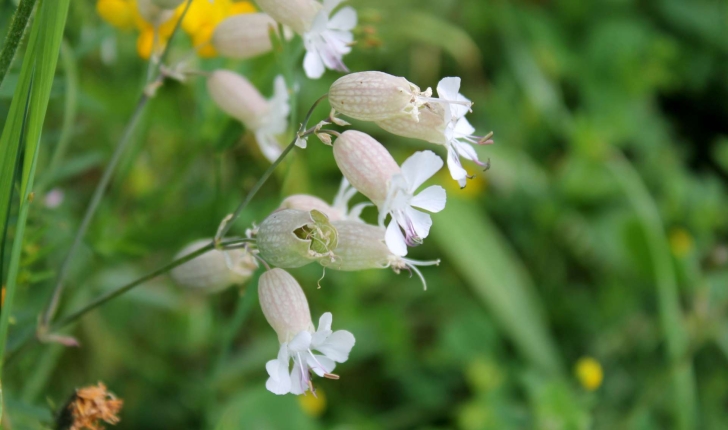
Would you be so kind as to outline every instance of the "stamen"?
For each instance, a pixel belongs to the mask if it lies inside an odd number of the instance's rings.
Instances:
[[[339,380],[340,378],[340,376],[335,374],[327,373],[325,373],[324,376],[324,378],[335,380]]]
[[[312,394],[316,399],[317,397],[316,391],[311,380],[308,381],[308,386]]]

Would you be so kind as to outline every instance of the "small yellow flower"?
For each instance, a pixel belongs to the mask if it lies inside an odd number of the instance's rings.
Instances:
[[[233,15],[239,14],[256,12],[255,7],[249,1],[235,2],[228,0],[217,0],[211,4],[208,0],[193,0],[189,10],[182,24],[182,28],[192,39],[193,46],[197,49],[198,55],[204,58],[209,58],[217,55],[216,50],[209,43],[216,26],[226,18]]]
[[[135,23],[136,5],[134,0],[99,0],[96,6],[97,12],[102,18],[104,20],[115,27],[124,30],[128,30],[134,28]]]
[[[587,391],[593,391],[597,389],[601,386],[603,379],[603,370],[601,364],[595,359],[591,357],[582,357],[577,362],[575,366],[575,373],[581,384]]]
[[[322,389],[320,387],[316,389],[316,396],[312,395],[309,393],[297,397],[301,409],[308,415],[312,417],[319,417],[325,412],[327,404],[325,395]]]
[[[689,232],[683,228],[678,227],[672,229],[669,234],[669,242],[671,251],[674,256],[678,258],[682,258],[689,254],[693,247],[693,239]]]

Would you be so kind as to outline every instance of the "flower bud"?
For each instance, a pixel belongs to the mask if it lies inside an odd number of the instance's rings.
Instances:
[[[276,23],[269,15],[262,13],[251,13],[230,16],[217,25],[212,36],[211,42],[216,51],[223,56],[236,59],[247,59],[271,51],[272,47],[269,31],[271,27],[276,29]]]
[[[234,72],[226,70],[217,70],[212,72],[208,78],[207,83],[208,91],[211,97],[218,106],[229,115],[239,120],[249,128],[255,130],[262,126],[261,121],[265,116],[269,109],[269,103],[251,83],[244,77]]]
[[[394,117],[375,122],[379,127],[395,135],[422,140],[432,143],[439,144],[447,144],[446,130],[447,124],[445,113],[445,107],[439,103],[430,103],[419,110],[419,121],[414,120],[412,117],[406,116]]]
[[[318,210],[327,216],[330,221],[335,221],[343,219],[344,217],[340,210],[336,209],[320,198],[314,196],[302,194],[297,194],[285,198],[281,203],[278,209],[294,209],[302,211]]]
[[[211,293],[220,291],[232,285],[240,285],[250,278],[257,265],[253,257],[243,249],[225,250],[213,249],[172,269],[170,273],[173,280],[183,288]],[[211,239],[204,239],[193,242],[180,251],[175,258],[180,258],[203,247],[211,242]]]
[[[389,180],[394,175],[400,173],[400,169],[396,162],[383,145],[367,134],[353,130],[347,130],[338,137],[334,143],[333,152],[335,160],[342,173],[354,188],[369,198],[375,205],[379,206],[386,200]]]
[[[299,333],[306,330],[314,333],[314,328],[311,318],[308,303],[305,295],[299,284],[292,275],[280,268],[274,268],[260,275],[258,290],[261,307],[267,321],[276,332],[280,343],[285,343],[290,341]]]
[[[160,8],[165,9],[174,9],[185,1],[186,0],[152,0],[153,3]]]
[[[152,0],[137,0],[137,8],[142,18],[149,23],[155,26],[158,26],[164,23],[173,17],[175,13],[174,10],[163,8],[159,6]]]
[[[256,241],[258,249],[262,258],[272,265],[284,268],[291,268],[300,267],[315,261],[330,254],[337,244],[337,232],[323,213],[317,210],[303,211],[291,209],[283,209],[270,214],[258,227]]]
[[[289,27],[298,34],[304,34],[309,30],[317,14],[323,8],[322,4],[314,0],[257,0],[256,2],[260,9],[272,17],[276,22]]]
[[[398,77],[377,71],[368,71],[348,74],[338,79],[331,85],[328,95],[329,102],[336,111],[356,119],[368,121],[377,121],[399,116],[411,116],[416,119],[420,108],[425,102],[420,96],[429,97],[432,90],[421,92],[419,88],[402,77]]]
[[[397,259],[388,248],[385,243],[385,229],[357,221],[344,220],[331,222],[338,232],[338,243],[335,249],[333,258],[323,258],[319,261],[322,266],[337,270],[348,271],[354,271],[368,269],[379,269],[389,267],[393,259]]]

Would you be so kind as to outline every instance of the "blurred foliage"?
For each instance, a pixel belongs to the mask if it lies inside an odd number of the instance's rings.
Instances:
[[[677,427],[680,413],[691,414],[689,402],[674,403],[679,393],[695,394],[695,422],[683,421],[682,426],[721,430],[728,421],[728,198],[728,3],[717,0],[486,1],[482,0],[354,0],[360,19],[354,51],[344,59],[351,70],[383,70],[427,88],[444,76],[462,76],[462,92],[475,102],[471,121],[481,134],[494,129],[496,145],[477,149],[493,166],[459,191],[444,171],[437,181],[448,187],[449,207],[435,216],[431,239],[411,253],[414,259],[443,258],[440,267],[424,269],[429,290],[422,291],[417,280],[388,271],[328,272],[317,290],[320,268],[311,266],[291,271],[306,289],[315,319],[325,310],[336,314],[335,326],[352,331],[358,339],[349,361],[339,367],[340,381],[320,380],[324,406],[265,391],[265,362],[276,355],[277,339],[256,306],[234,338],[232,353],[220,362],[225,335],[239,302],[236,289],[207,297],[186,295],[162,276],[92,312],[67,332],[81,340],[81,349],[35,344],[4,369],[5,428],[45,429],[74,388],[102,381],[125,402],[118,429],[268,428],[657,429]],[[166,264],[188,241],[213,235],[222,217],[232,210],[268,165],[247,133],[212,104],[201,77],[182,84],[169,81],[153,99],[74,263],[60,313],[74,310],[91,298]],[[140,93],[148,67],[137,55],[135,33],[116,30],[98,18],[93,1],[72,2],[39,155],[36,200],[30,211],[10,336],[11,348],[32,329],[51,292],[53,278],[104,167]],[[280,168],[236,226],[237,233],[266,216],[288,194],[305,191],[330,201],[341,180],[329,149],[313,140]],[[240,63],[217,58],[192,60],[196,69],[231,68],[244,74],[268,95],[280,65],[272,54]],[[338,76],[330,71],[320,81],[307,81],[296,59],[298,119]],[[352,124],[385,142],[399,162],[424,143],[389,135],[369,123]],[[578,359],[592,356],[603,371],[601,386],[591,392],[575,375]],[[19,58],[0,88],[0,118],[6,118],[21,62]],[[16,2],[0,2],[0,34],[4,34]],[[56,169],[47,168],[64,135],[69,143]],[[178,38],[171,59],[186,57],[191,42]],[[63,194],[60,205],[47,204],[52,192]],[[687,385],[676,384],[675,374],[687,378]],[[317,109],[314,120],[326,114],[325,107]]]

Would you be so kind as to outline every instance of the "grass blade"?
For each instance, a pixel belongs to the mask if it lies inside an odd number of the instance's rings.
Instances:
[[[11,65],[18,47],[22,39],[26,27],[34,7],[37,0],[21,0],[8,30],[2,50],[0,53],[0,85],[1,85]]]
[[[524,268],[490,220],[475,207],[461,200],[449,199],[447,210],[437,215],[437,224],[447,226],[447,228],[435,228],[430,232],[448,258],[490,310],[495,320],[510,337],[520,352],[533,366],[549,375],[558,375],[562,373],[562,363],[533,289],[533,285]]]

